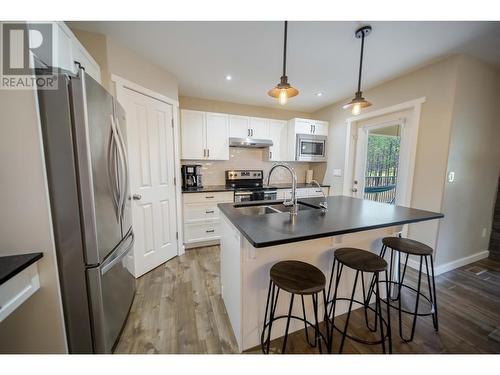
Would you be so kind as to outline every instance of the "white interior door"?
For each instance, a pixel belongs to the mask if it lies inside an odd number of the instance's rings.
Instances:
[[[120,99],[127,116],[127,135],[128,151],[130,162],[130,182],[132,198],[132,218],[135,235],[134,256],[134,275],[138,277],[158,266],[178,254],[178,247],[176,237],[177,228],[176,213],[176,199],[174,181],[174,138],[172,122],[173,110],[172,106],[163,102],[125,88]]]

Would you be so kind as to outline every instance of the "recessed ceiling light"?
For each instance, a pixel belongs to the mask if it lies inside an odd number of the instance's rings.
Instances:
[[[319,97],[323,96],[323,92],[318,92],[315,94],[318,98]]]
[[[231,75],[227,75],[226,74],[225,79],[229,81],[232,80],[232,76]]]

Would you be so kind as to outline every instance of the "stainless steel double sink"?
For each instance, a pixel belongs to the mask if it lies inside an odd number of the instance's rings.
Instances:
[[[290,206],[286,206],[281,203],[274,203],[270,204],[265,202],[261,202],[259,203],[245,203],[234,205],[234,208],[243,215],[254,216],[271,214],[282,213],[286,213],[290,212],[291,208]],[[297,210],[299,211],[312,210],[316,210],[321,208],[319,207],[303,203],[298,201],[297,206]]]

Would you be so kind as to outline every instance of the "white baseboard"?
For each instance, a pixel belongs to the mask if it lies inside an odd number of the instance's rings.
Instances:
[[[466,265],[480,260],[488,257],[490,251],[486,250],[449,262],[435,267],[435,276],[439,275],[452,270]],[[418,270],[419,268],[419,262],[413,259],[408,259],[408,265],[412,268]],[[422,272],[425,273],[425,262],[422,268]]]

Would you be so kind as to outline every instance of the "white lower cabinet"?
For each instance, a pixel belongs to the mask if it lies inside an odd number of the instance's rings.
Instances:
[[[217,192],[195,193],[183,193],[184,241],[186,248],[199,246],[212,241],[218,241],[220,238],[220,212],[217,206],[218,203],[229,203],[234,201],[234,192]]]

